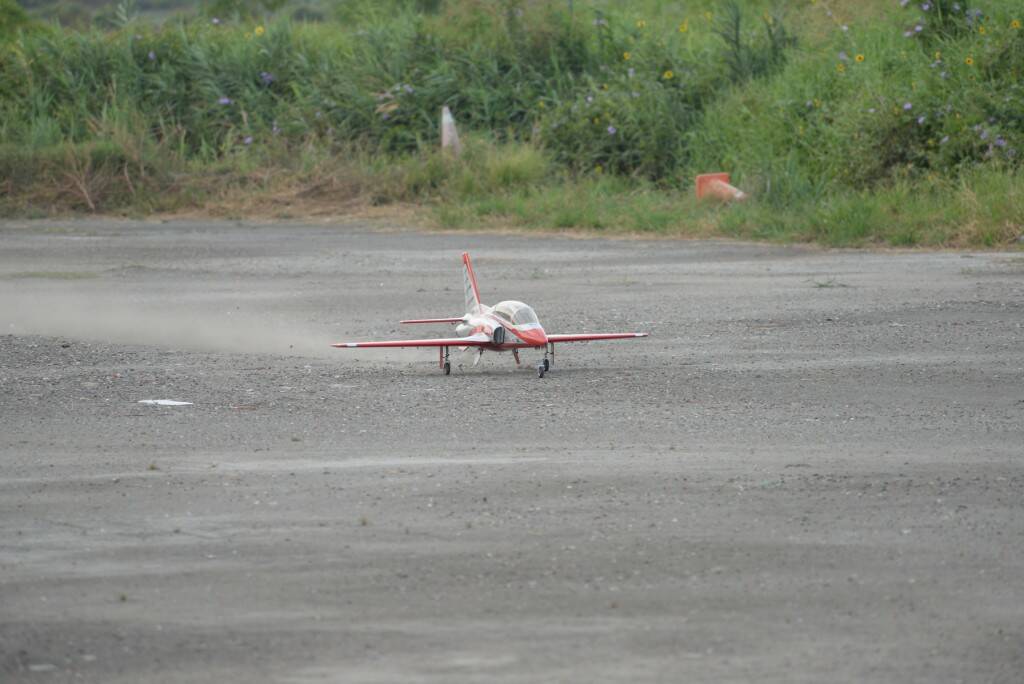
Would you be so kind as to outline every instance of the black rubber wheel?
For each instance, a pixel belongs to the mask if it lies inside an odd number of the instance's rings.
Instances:
[[[550,365],[549,361],[546,357],[543,361],[544,370],[547,371],[550,369]]]
[[[445,375],[450,375],[451,369],[451,367],[450,362],[445,362],[443,366],[443,371]]]
[[[539,378],[543,378],[546,370],[545,365],[546,364],[540,363],[537,368],[538,376]]]

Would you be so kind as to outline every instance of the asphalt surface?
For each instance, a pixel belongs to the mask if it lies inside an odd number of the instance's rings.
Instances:
[[[405,232],[385,226],[82,221],[0,223],[0,680],[7,682],[768,682],[1021,682],[1024,665],[1024,253],[880,253],[711,242],[612,240]],[[432,350],[333,350],[329,342],[451,334],[451,327],[398,326],[399,318],[461,315],[460,251],[471,250],[485,302],[518,298],[534,305],[548,333],[649,331],[648,339],[563,346],[546,378],[493,353],[474,369],[467,354],[445,378]],[[174,407],[139,404],[157,398],[193,403]]]

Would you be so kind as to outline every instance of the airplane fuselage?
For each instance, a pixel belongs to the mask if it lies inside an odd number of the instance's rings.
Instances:
[[[548,341],[546,333],[530,307],[518,302],[502,302],[492,307],[481,305],[479,313],[466,314],[462,322],[456,325],[456,335],[467,336],[477,333],[484,333],[492,339],[490,344],[482,348],[491,351],[508,351],[516,349],[544,347]],[[505,313],[511,309],[518,313],[525,309],[529,312],[520,323]],[[504,332],[496,332],[500,327]]]

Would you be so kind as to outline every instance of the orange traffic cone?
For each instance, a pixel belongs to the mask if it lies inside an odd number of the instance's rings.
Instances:
[[[748,198],[747,194],[730,184],[730,175],[726,173],[699,174],[696,178],[696,192],[698,199],[712,198],[724,201],[742,201]]]

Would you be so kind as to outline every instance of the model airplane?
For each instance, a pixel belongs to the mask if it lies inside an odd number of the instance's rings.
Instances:
[[[339,343],[331,345],[338,348],[423,347],[439,347],[439,366],[447,376],[451,370],[449,356],[451,346],[464,350],[472,347],[478,351],[473,366],[478,363],[484,351],[504,352],[511,351],[517,365],[521,364],[518,350],[526,348],[544,349],[544,357],[537,367],[538,376],[542,378],[554,362],[554,344],[559,343],[646,337],[649,333],[547,334],[541,325],[535,312],[530,306],[518,301],[504,301],[490,307],[481,303],[476,279],[468,252],[463,254],[466,315],[460,317],[402,320],[403,324],[455,323],[458,337],[452,338]]]

